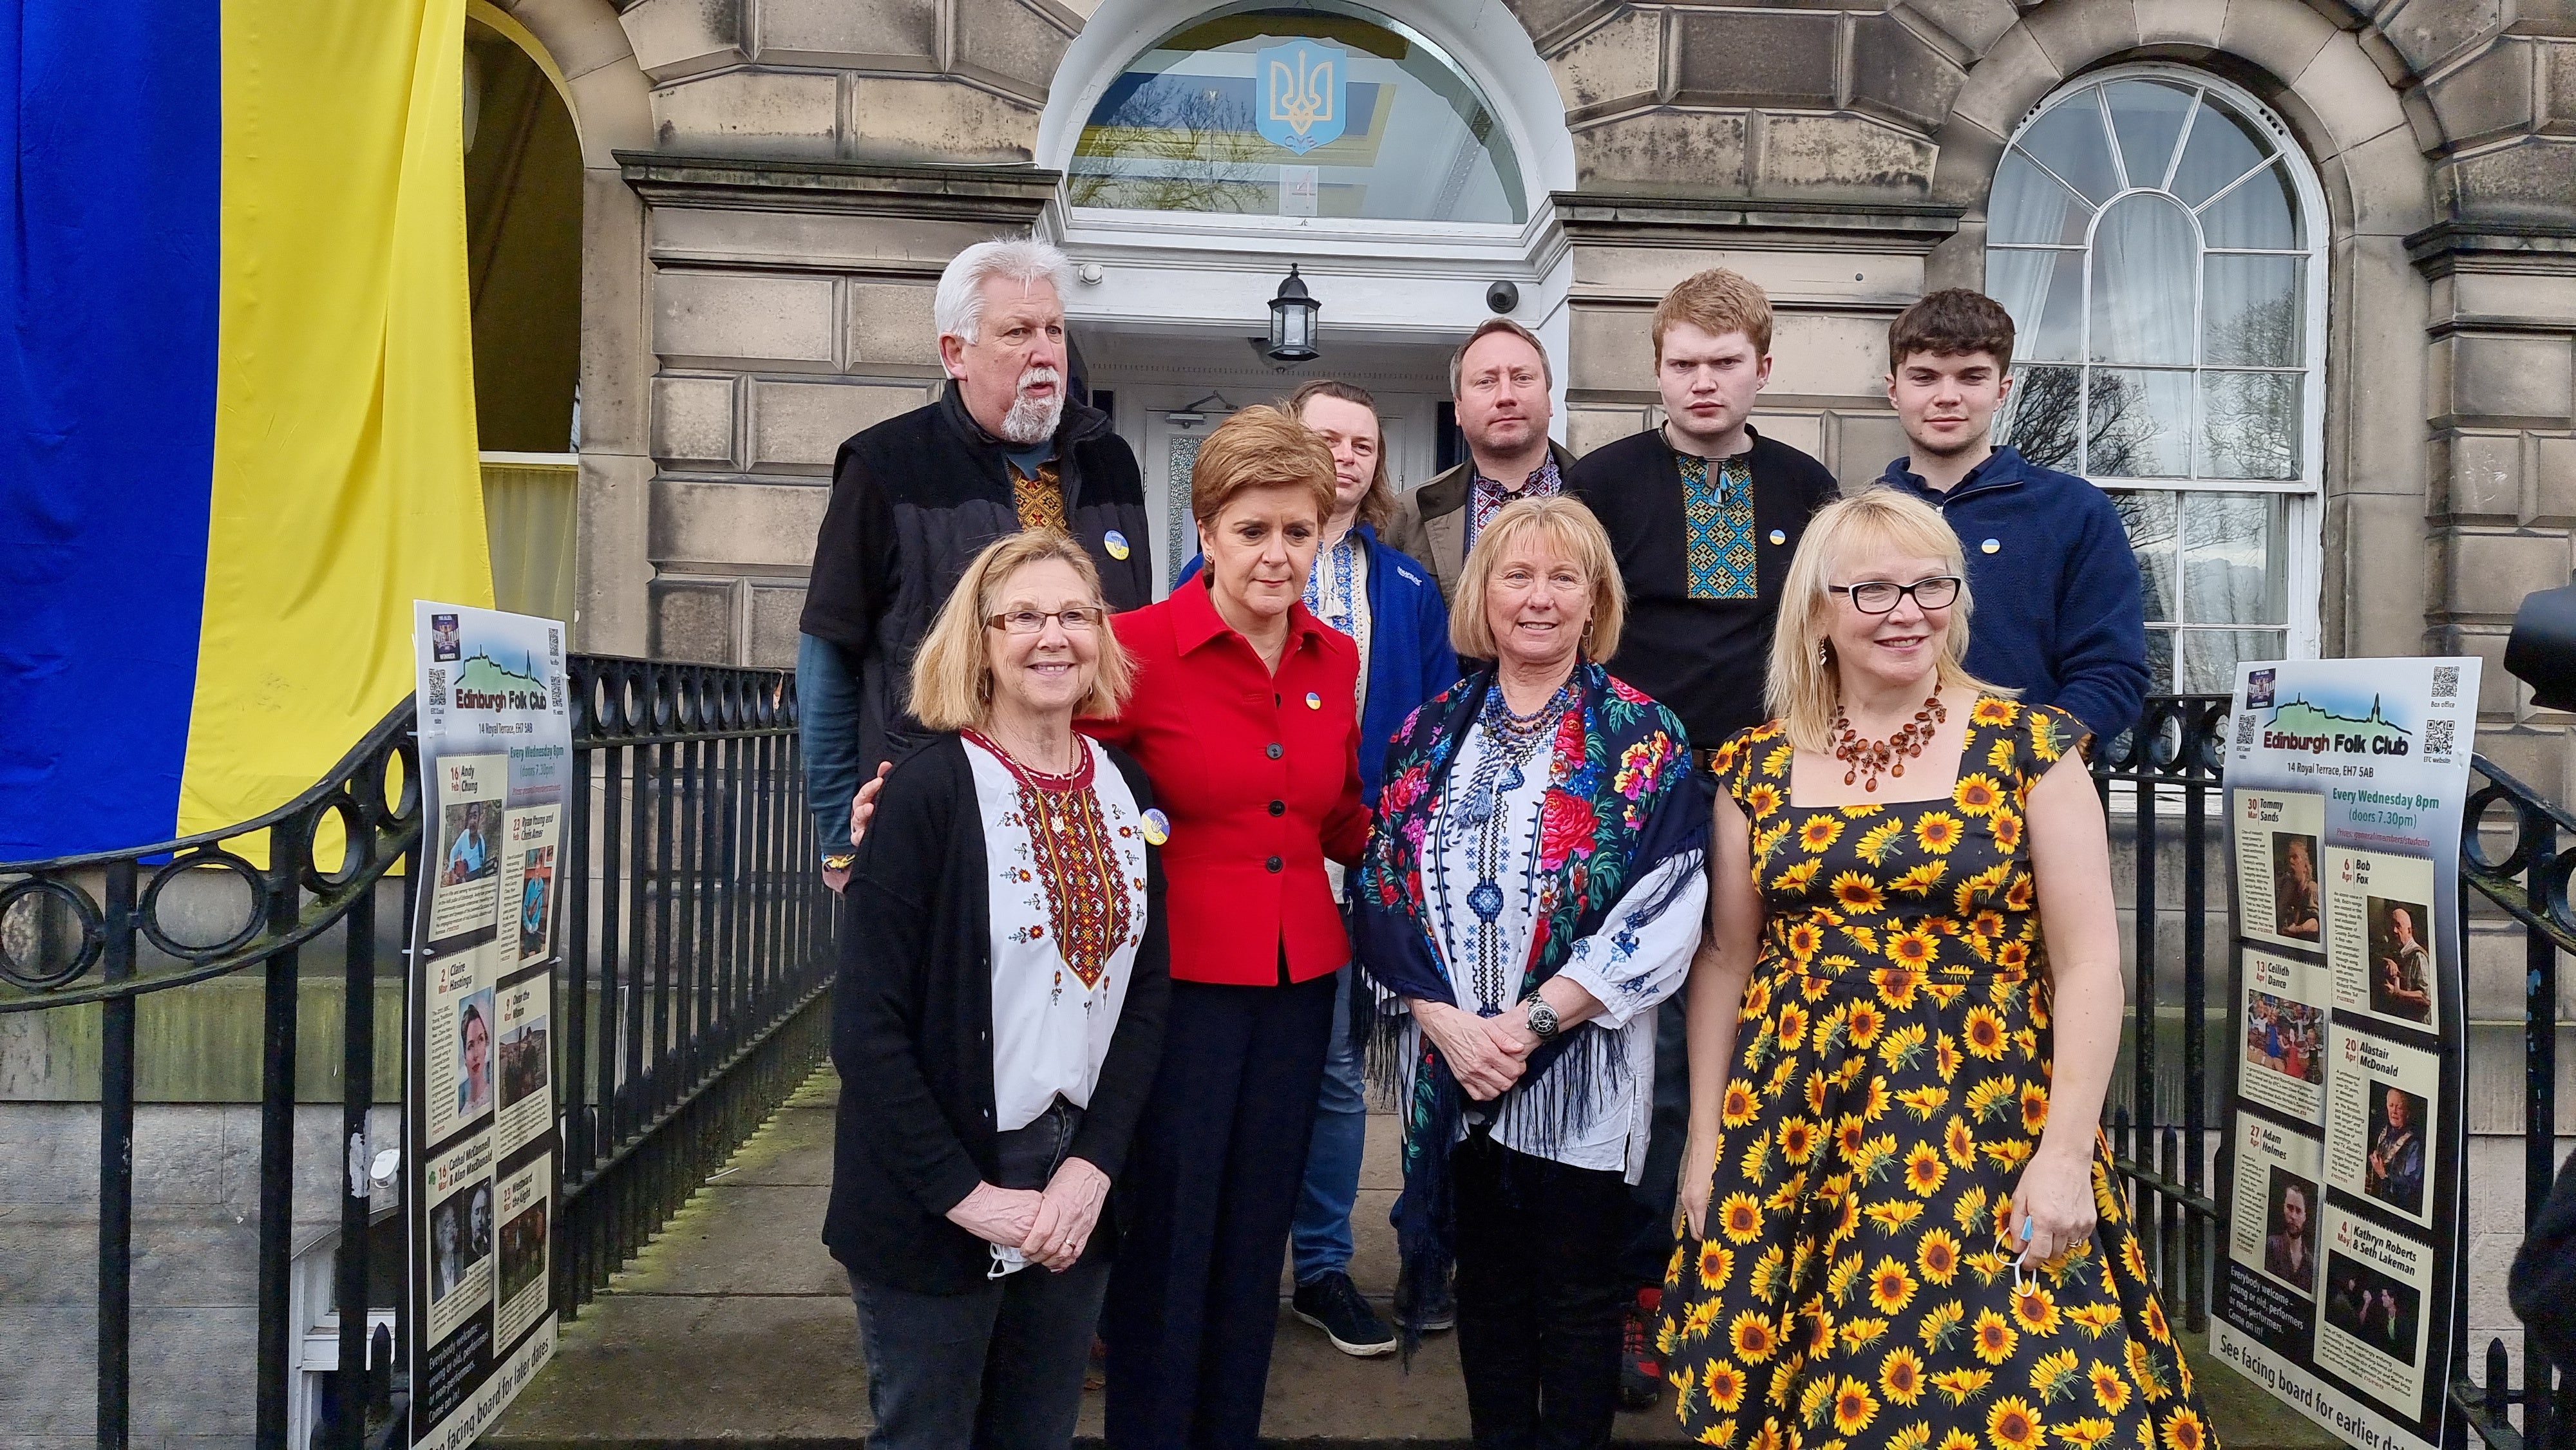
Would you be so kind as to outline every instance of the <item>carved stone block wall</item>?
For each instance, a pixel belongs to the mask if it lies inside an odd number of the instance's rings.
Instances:
[[[650,649],[656,657],[792,666],[807,574],[839,444],[852,433],[931,401],[942,376],[932,326],[932,294],[939,271],[959,248],[1000,232],[1026,229],[1056,178],[1028,168],[926,168],[815,160],[688,163],[657,155],[626,155],[626,180],[647,200],[648,322],[653,357],[648,524]]]

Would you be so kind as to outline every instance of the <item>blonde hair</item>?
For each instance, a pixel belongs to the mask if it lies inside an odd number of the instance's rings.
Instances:
[[[1034,530],[1003,537],[986,546],[968,565],[925,636],[911,665],[909,713],[931,730],[951,731],[986,724],[991,712],[994,676],[985,640],[990,615],[1000,612],[1002,592],[1019,569],[1050,560],[1071,567],[1103,617],[1093,632],[1099,647],[1092,686],[1075,706],[1076,715],[1102,717],[1117,716],[1132,687],[1132,662],[1108,622],[1097,568],[1083,547],[1069,536],[1053,530]]]
[[[1508,504],[1481,530],[1464,563],[1458,596],[1449,618],[1452,648],[1462,657],[1491,661],[1499,656],[1497,643],[1484,615],[1490,572],[1529,535],[1538,534],[1586,572],[1591,592],[1590,614],[1580,651],[1584,659],[1600,661],[1616,655],[1624,620],[1626,594],[1613,549],[1596,516],[1578,499],[1562,495],[1521,499]]]
[[[1290,413],[1266,404],[1240,408],[1212,431],[1199,450],[1192,468],[1190,502],[1195,522],[1209,528],[1238,494],[1251,489],[1304,487],[1314,496],[1318,526],[1332,516],[1337,482],[1331,451],[1320,436]]]
[[[1660,365],[1664,334],[1677,322],[1688,323],[1717,338],[1738,330],[1746,334],[1757,356],[1770,354],[1774,316],[1766,294],[1759,286],[1737,272],[1722,267],[1703,270],[1676,284],[1655,308],[1650,325],[1655,360]]]
[[[1955,532],[1935,508],[1890,487],[1878,486],[1826,505],[1810,520],[1786,576],[1767,674],[1767,705],[1796,748],[1822,753],[1831,750],[1831,729],[1840,695],[1839,676],[1829,655],[1827,618],[1838,602],[1828,587],[1845,557],[1873,548],[1942,559],[1944,571],[1961,579],[1960,591],[1939,644],[1936,669],[1937,688],[1967,687],[1982,693],[2010,696],[2018,693],[1979,681],[1964,668],[1972,603],[1963,551]]]

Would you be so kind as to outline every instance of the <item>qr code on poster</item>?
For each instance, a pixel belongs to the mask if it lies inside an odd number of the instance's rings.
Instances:
[[[2236,747],[2241,751],[2251,749],[2255,741],[2257,714],[2253,711],[2247,711],[2239,715],[2236,734]]]
[[[2427,720],[2424,731],[2424,757],[2430,760],[2443,760],[2449,757],[2453,748],[2454,721],[2447,719]]]
[[[447,706],[447,693],[444,669],[432,668],[427,671],[428,691],[428,701],[432,708],[443,709]]]
[[[2436,701],[2456,699],[2459,689],[2460,668],[2455,665],[2435,666],[2432,671],[2431,698]]]

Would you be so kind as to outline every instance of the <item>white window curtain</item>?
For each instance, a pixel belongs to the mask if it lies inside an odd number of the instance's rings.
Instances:
[[[2322,216],[2313,175],[2282,127],[2250,97],[2213,77],[2159,64],[2098,73],[2050,98],[2024,122],[2000,165],[1988,206],[1988,287],[2017,323],[2014,388],[1997,434],[2036,462],[2085,475],[2114,495],[2144,573],[2155,688],[2193,692],[2227,688],[2238,661],[2313,652],[2321,418]]]

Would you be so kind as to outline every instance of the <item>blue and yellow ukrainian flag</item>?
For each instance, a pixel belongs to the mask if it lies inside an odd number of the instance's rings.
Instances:
[[[0,860],[130,846],[243,819],[291,798],[410,689],[410,600],[421,597],[489,605],[492,591],[477,472],[461,155],[462,0],[0,0],[8,220],[0,229],[7,325],[0,328]]]

